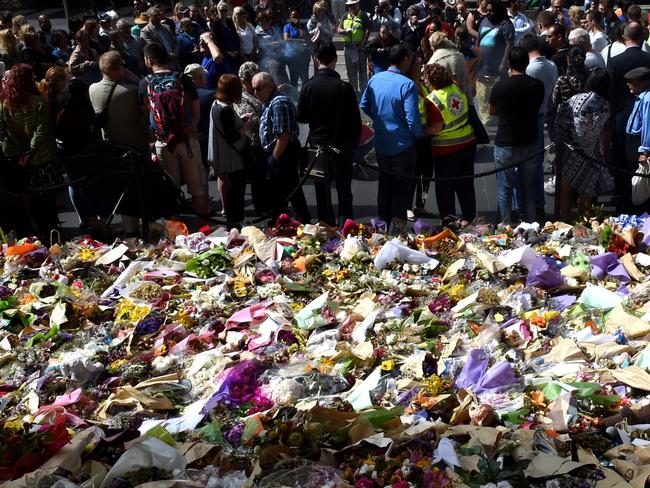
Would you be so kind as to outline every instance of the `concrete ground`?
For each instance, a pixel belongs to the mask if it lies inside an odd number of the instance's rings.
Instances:
[[[352,188],[354,197],[355,217],[363,221],[368,220],[376,215],[377,195],[377,181],[371,181],[353,180]],[[478,213],[488,219],[494,219],[497,206],[496,179],[495,174],[474,180]],[[62,196],[62,207],[60,213],[60,218],[67,233],[74,234],[78,227],[79,223],[77,216],[68,199]],[[492,144],[479,146],[475,166],[475,173],[488,171],[494,168],[493,149]],[[24,14],[36,25],[36,20],[39,14],[44,13],[51,16],[55,28],[65,28],[65,20],[62,7],[54,9],[25,11]],[[425,207],[428,215],[423,219],[429,223],[438,223],[434,188],[432,183]],[[314,186],[308,179],[303,187],[313,216],[316,216]],[[220,207],[219,199],[215,180],[210,180],[210,192],[213,203],[213,208],[218,211]],[[255,220],[255,214],[251,202],[249,185],[246,196],[246,217],[250,223]],[[343,54],[340,50],[337,68],[343,79],[348,79],[343,59]],[[548,215],[553,213],[553,197],[546,196],[546,209]],[[183,219],[193,226],[196,220],[190,215],[182,215]],[[494,125],[487,125],[488,132],[493,140],[496,129]],[[307,127],[302,126],[301,130],[303,140],[307,134]],[[118,216],[114,222],[119,232],[120,220]],[[128,9],[121,9],[120,14],[129,15]],[[333,191],[333,204],[337,202],[335,189]],[[368,160],[374,160],[374,154],[370,153]]]

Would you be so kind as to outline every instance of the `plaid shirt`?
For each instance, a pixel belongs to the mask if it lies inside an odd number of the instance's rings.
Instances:
[[[262,147],[269,153],[273,150],[278,135],[289,132],[291,136],[291,140],[299,138],[299,130],[296,119],[296,113],[294,105],[288,97],[282,94],[276,93],[269,103],[265,104],[261,115],[260,122],[259,133]]]

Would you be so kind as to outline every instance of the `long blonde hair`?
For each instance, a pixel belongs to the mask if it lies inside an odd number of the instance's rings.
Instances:
[[[14,34],[11,29],[4,29],[0,31],[0,53],[4,54],[18,58],[19,56],[16,45],[16,39]]]

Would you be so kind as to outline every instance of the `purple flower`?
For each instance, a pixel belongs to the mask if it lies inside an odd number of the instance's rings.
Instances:
[[[245,424],[241,423],[236,425],[224,434],[224,438],[233,446],[238,446],[241,440],[242,435],[244,430],[244,425]]]
[[[150,314],[139,322],[136,326],[135,330],[135,334],[141,336],[145,336],[157,332],[163,324],[164,320],[162,317],[155,315]]]

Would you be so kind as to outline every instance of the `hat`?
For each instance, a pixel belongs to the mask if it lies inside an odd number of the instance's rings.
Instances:
[[[184,6],[183,4],[178,10],[179,13],[181,14],[185,14],[189,13],[190,10],[188,6]]]
[[[97,15],[100,22],[108,22],[112,20],[111,16],[106,12],[99,12],[98,15]]]
[[[207,70],[200,65],[196,63],[194,63],[186,66],[183,72],[184,74],[188,75],[193,78],[193,77],[198,75],[202,73],[203,75],[207,74]]]
[[[149,23],[149,16],[145,13],[140,13],[140,15],[134,19],[134,23],[138,25],[145,25]]]
[[[346,0],[345,4],[346,6],[358,4],[359,2],[359,0]]]
[[[650,80],[650,68],[644,67],[638,67],[627,72],[624,76],[625,80],[636,81],[646,81]]]

